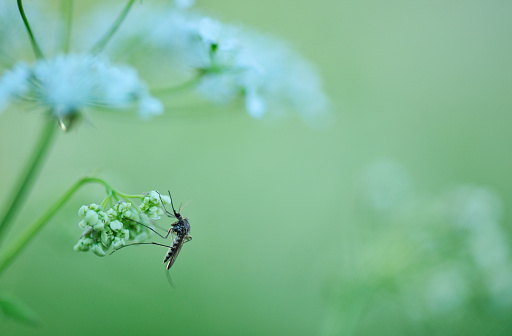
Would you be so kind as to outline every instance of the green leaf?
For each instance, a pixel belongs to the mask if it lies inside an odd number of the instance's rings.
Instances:
[[[16,297],[2,293],[0,296],[0,310],[6,317],[11,318],[28,325],[33,326],[38,326],[40,323],[40,319],[38,315],[27,305]]]

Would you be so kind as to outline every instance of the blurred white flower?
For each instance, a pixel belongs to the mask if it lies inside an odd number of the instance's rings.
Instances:
[[[194,0],[175,0],[174,2],[176,7],[178,8],[185,9],[189,8],[193,6],[195,2]]]
[[[59,119],[79,112],[88,107],[121,108],[128,108],[133,104],[138,104],[140,115],[144,117],[162,113],[163,109],[162,105],[149,95],[146,85],[140,80],[135,69],[125,65],[112,65],[105,59],[86,54],[70,54],[66,55],[59,55],[49,60],[39,60],[31,66],[20,64],[16,65],[13,70],[5,72],[0,79],[0,108],[2,102],[7,103],[14,99],[28,100],[47,108]]]
[[[312,65],[291,48],[281,41],[248,30],[244,28],[222,23],[214,19],[184,9],[183,3],[178,10],[175,6],[160,8],[146,6],[129,17],[125,26],[121,28],[109,51],[121,56],[126,54],[125,50],[136,41],[143,44],[149,57],[155,57],[157,77],[164,68],[173,73],[173,79],[199,76],[200,80],[196,87],[196,92],[215,103],[229,103],[238,98],[244,99],[247,112],[255,118],[261,118],[271,110],[274,115],[287,110],[296,111],[306,121],[315,123],[328,116],[329,102],[322,88],[320,77]],[[175,84],[163,78],[160,85],[171,87]]]
[[[492,297],[494,304],[501,306],[508,307],[512,306],[512,267],[510,263],[509,263],[487,275],[487,282],[489,287],[489,291]]]
[[[487,188],[474,186],[461,186],[454,190],[449,197],[449,212],[457,224],[463,227],[471,228],[477,230],[485,230],[486,226],[489,222],[497,222],[501,219],[502,213],[502,204],[500,198],[494,191]]]
[[[381,160],[373,163],[367,168],[364,174],[365,192],[371,206],[378,210],[388,210],[398,205],[403,201],[409,198],[412,194],[413,184],[411,179],[406,169],[400,163],[390,160]]]
[[[456,309],[463,305],[467,298],[468,292],[468,286],[464,275],[456,265],[452,265],[451,267],[444,267],[432,273],[428,280],[428,284],[425,292],[427,308],[433,313],[438,314],[442,314]]]
[[[30,72],[29,67],[22,63],[18,63],[13,69],[6,71],[0,79],[0,112],[15,98],[23,96],[29,89],[29,84]]]

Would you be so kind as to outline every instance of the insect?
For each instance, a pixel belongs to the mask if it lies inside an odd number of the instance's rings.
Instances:
[[[149,229],[164,239],[166,239],[173,234],[176,236],[170,246],[154,242],[140,243],[134,243],[123,246],[111,252],[111,254],[122,248],[134,245],[156,245],[169,248],[164,258],[163,263],[167,263],[166,268],[168,270],[170,269],[176,260],[179,253],[184,243],[185,243],[193,239],[189,234],[190,232],[190,225],[188,219],[181,215],[181,205],[177,213],[173,205],[171,193],[168,190],[170,198],[173,212],[172,213],[167,210],[159,193],[162,205],[167,216],[173,218],[177,219],[171,226],[166,235],[162,235],[150,227],[144,224],[128,218],[127,219],[137,223]],[[169,282],[173,285],[171,280],[169,275]]]

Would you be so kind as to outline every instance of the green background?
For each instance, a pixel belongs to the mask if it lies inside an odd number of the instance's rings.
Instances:
[[[72,251],[80,233],[77,212],[81,205],[103,200],[103,188],[89,185],[78,192],[0,278],[1,291],[13,293],[40,314],[41,326],[35,329],[7,319],[0,319],[0,335],[113,335],[118,334],[249,335],[510,335],[512,306],[496,308],[483,298],[450,312],[416,319],[410,317],[396,290],[367,281],[366,273],[351,273],[346,265],[364,254],[387,255],[389,245],[398,248],[396,258],[406,257],[410,250],[402,248],[404,227],[414,227],[422,211],[398,223],[388,217],[389,229],[373,227],[384,220],[361,205],[363,171],[374,162],[385,158],[400,163],[414,182],[414,194],[434,199],[456,185],[475,184],[494,190],[501,199],[504,215],[500,222],[506,243],[510,245],[510,205],[512,200],[511,117],[512,60],[510,1],[239,1],[198,1],[197,8],[213,14],[224,22],[237,23],[283,38],[318,66],[337,119],[327,129],[312,128],[293,116],[277,121],[253,120],[237,105],[198,110],[176,109],[145,122],[131,114],[93,111],[89,120],[67,134],[60,134],[6,242],[12,239],[82,175],[97,172],[119,190],[134,194],[154,189],[164,191],[171,189],[176,203],[192,201],[182,213],[190,219],[193,241],[185,245],[172,271],[176,289],[169,287],[161,263],[166,249],[150,246],[131,248],[104,258]],[[5,201],[42,127],[43,115],[14,106],[0,116],[0,165],[1,204]],[[407,275],[395,273],[385,257],[384,264],[371,263],[364,266],[391,281],[407,281]],[[414,263],[420,275],[430,271],[429,261],[418,258]],[[486,296],[483,285],[480,293],[476,286],[476,298]],[[360,239],[359,228],[364,227],[365,239]],[[455,245],[460,236],[448,236]]]

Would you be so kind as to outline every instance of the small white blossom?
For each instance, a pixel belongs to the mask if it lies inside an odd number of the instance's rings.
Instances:
[[[117,220],[110,222],[110,227],[112,230],[117,232],[118,231],[122,229],[123,227],[123,226],[122,222],[121,222]]]
[[[112,243],[112,246],[114,250],[119,248],[125,245],[125,243],[124,239],[117,237],[115,237]]]
[[[78,113],[88,107],[100,107],[118,109],[127,109],[133,104],[137,104],[139,108],[139,114],[144,117],[163,113],[163,106],[157,100],[150,96],[146,86],[138,77],[136,70],[126,65],[113,66],[105,59],[86,54],[70,54],[68,55],[60,55],[48,60],[39,60],[29,67],[19,64],[11,71],[6,72],[0,79],[0,104],[13,98],[19,98],[35,102],[40,105],[49,108],[53,114],[60,119],[64,117]],[[15,72],[17,81],[11,80]]]
[[[91,249],[92,252],[99,256],[105,256],[106,254],[101,245],[99,244],[93,244],[93,245]]]
[[[161,214],[163,214],[162,205],[170,203],[170,196],[161,196],[155,191],[142,194],[142,201],[140,205],[136,206],[129,202],[121,201],[116,203],[110,208],[105,210],[99,205],[94,203],[82,206],[78,211],[78,215],[81,219],[79,225],[83,232],[74,248],[77,251],[91,251],[99,256],[103,256],[111,249],[115,250],[129,243],[138,242],[143,242],[152,234],[151,223],[155,220],[159,219]],[[105,200],[102,204],[108,204]]]
[[[176,7],[181,9],[185,9],[189,8],[193,6],[195,1],[193,0],[175,0],[174,2]]]
[[[161,196],[157,191],[150,191],[143,201],[139,208],[143,214],[144,213],[148,218],[155,219],[159,219],[162,214],[164,213],[162,209],[162,201],[165,205],[170,203],[170,198],[167,196]]]
[[[146,48],[156,55],[154,63],[159,65],[153,70],[163,87],[175,85],[176,78],[190,78],[200,75],[200,80],[196,87],[196,92],[214,103],[229,103],[239,98],[244,99],[247,112],[254,118],[261,118],[270,111],[274,114],[288,110],[296,111],[304,120],[312,123],[323,122],[328,119],[329,101],[322,89],[320,77],[312,65],[291,48],[281,41],[238,27],[220,22],[214,19],[186,10],[182,6],[167,8],[153,8],[146,6],[143,11],[138,11],[128,18],[129,22],[117,35],[113,52],[121,54],[131,40],[142,40]],[[174,74],[172,82],[161,75],[162,69]]]
[[[29,69],[26,65],[22,63],[18,63],[15,67],[10,70],[6,71],[0,79],[0,112],[8,106],[13,99],[19,98],[29,91],[29,87],[28,82],[30,77],[30,73]]]

